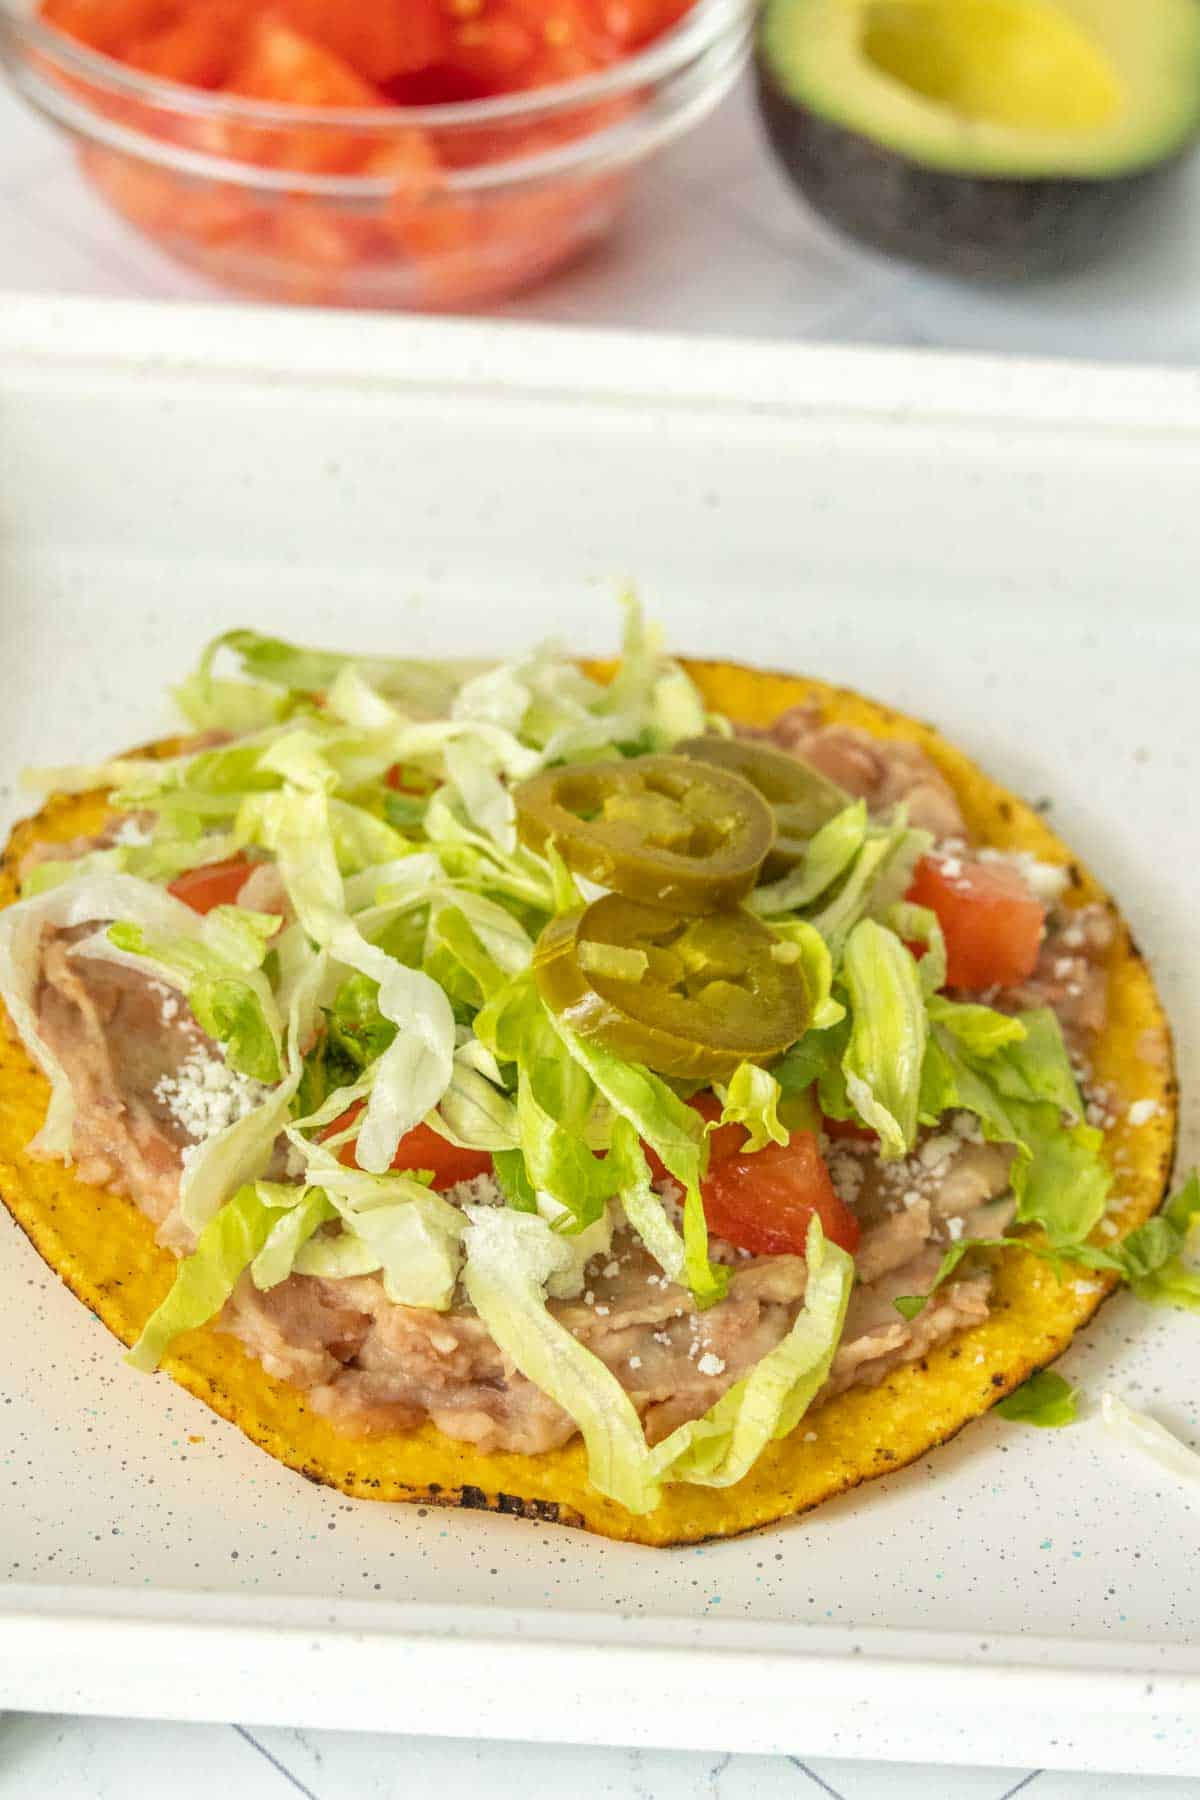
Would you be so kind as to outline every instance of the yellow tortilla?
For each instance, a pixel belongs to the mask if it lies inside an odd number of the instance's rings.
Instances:
[[[610,1537],[659,1546],[730,1536],[804,1511],[867,1480],[901,1467],[947,1439],[1063,1351],[1115,1284],[1114,1278],[1089,1274],[1084,1292],[1031,1256],[1008,1250],[995,1255],[997,1278],[990,1318],[871,1389],[852,1390],[804,1418],[803,1428],[767,1450],[743,1482],[724,1491],[674,1484],[654,1513],[636,1517],[591,1488],[581,1442],[538,1457],[478,1451],[429,1427],[364,1439],[349,1438],[309,1410],[302,1391],[273,1379],[235,1340],[208,1327],[177,1339],[163,1366],[172,1377],[270,1453],[305,1476],[360,1498],[485,1508],[589,1529]],[[0,1031],[0,1195],[46,1262],[119,1339],[130,1345],[172,1281],[175,1259],[155,1244],[152,1226],[130,1201],[82,1183],[71,1169],[29,1157],[25,1148],[42,1124],[49,1088],[16,1040]],[[766,725],[798,702],[815,702],[825,719],[920,744],[950,780],[976,839],[1070,868],[1069,905],[1111,901],[1036,813],[993,782],[933,729],[853,693],[810,680],[714,663],[687,664],[710,707],[746,724]],[[1109,1025],[1094,1055],[1095,1073],[1126,1101],[1154,1099],[1158,1109],[1147,1123],[1132,1129],[1123,1119],[1108,1132],[1108,1153],[1117,1170],[1121,1233],[1148,1219],[1164,1198],[1173,1162],[1177,1105],[1169,1028],[1146,966],[1120,917],[1109,966]],[[0,875],[0,906],[17,898],[16,868],[32,843],[96,832],[107,816],[103,795],[56,798],[12,833]]]

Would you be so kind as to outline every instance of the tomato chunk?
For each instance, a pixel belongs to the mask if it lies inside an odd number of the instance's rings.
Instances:
[[[423,1122],[412,1128],[401,1140],[391,1166],[393,1170],[433,1170],[433,1190],[443,1192],[461,1182],[492,1172],[493,1165],[490,1153],[456,1147]],[[357,1102],[322,1131],[322,1139],[336,1135],[352,1124],[363,1109],[363,1102]],[[356,1169],[355,1141],[350,1141],[338,1148],[336,1154],[344,1166]]]
[[[218,85],[229,76],[238,54],[244,21],[244,8],[239,0],[194,0],[189,9],[165,25],[133,40],[124,50],[123,61],[154,76],[187,85],[210,88]]]
[[[276,0],[275,11],[293,28],[332,51],[368,82],[382,84],[409,75],[444,59],[448,45],[450,10],[435,0]]]
[[[734,1245],[756,1254],[805,1253],[809,1225],[815,1213],[827,1237],[851,1253],[857,1247],[860,1233],[857,1219],[837,1194],[812,1132],[793,1133],[787,1146],[772,1143],[752,1155],[734,1154],[714,1164],[702,1186],[703,1207],[710,1230]]]
[[[104,53],[118,55],[129,42],[170,22],[174,11],[171,0],[42,0],[41,16],[59,30]]]
[[[169,892],[199,913],[206,914],[217,906],[234,904],[253,866],[245,856],[239,856],[227,860],[208,864],[185,872],[169,884]]]
[[[709,1230],[738,1247],[758,1254],[805,1253],[809,1223],[815,1212],[827,1237],[852,1252],[859,1242],[859,1226],[853,1214],[836,1193],[812,1132],[792,1132],[788,1146],[770,1144],[754,1154],[741,1154],[747,1136],[744,1127],[731,1123],[710,1134],[709,1171],[700,1188]],[[708,1091],[694,1096],[689,1103],[707,1123],[720,1117],[721,1107],[715,1095]],[[669,1174],[654,1151],[643,1143],[653,1180],[660,1181]]]
[[[944,934],[947,953],[947,984],[972,991],[1014,985],[1030,977],[1036,965],[1046,911],[1015,869],[1002,863],[982,863],[954,857],[926,856],[920,860],[906,898],[935,912]]]
[[[873,1145],[878,1144],[878,1134],[873,1130],[860,1124],[854,1120],[839,1120],[823,1117],[822,1123],[825,1134],[831,1139]]]
[[[737,1152],[745,1141],[746,1133],[742,1126],[733,1124],[720,1127],[709,1135],[709,1166]],[[719,1119],[722,1111],[721,1104],[714,1093],[706,1091],[694,1095],[688,1103],[706,1123]],[[652,1181],[658,1182],[671,1178],[667,1169],[651,1146],[643,1142],[642,1147],[650,1169]]]

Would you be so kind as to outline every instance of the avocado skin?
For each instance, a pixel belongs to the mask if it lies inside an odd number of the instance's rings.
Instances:
[[[773,150],[798,191],[825,218],[864,244],[937,270],[983,280],[1008,281],[1076,268],[1110,250],[1131,208],[1181,162],[1184,152],[1132,175],[1089,179],[1074,177],[977,177],[925,166],[825,118],[781,90],[761,62],[757,66],[758,103]]]

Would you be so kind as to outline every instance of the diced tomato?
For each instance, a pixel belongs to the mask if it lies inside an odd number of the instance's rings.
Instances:
[[[177,8],[173,0],[43,0],[40,13],[46,21],[64,33],[105,54],[120,54],[126,45],[170,23]]]
[[[539,40],[535,31],[505,7],[492,5],[475,17],[470,17],[453,32],[449,58],[454,68],[476,87],[481,96],[519,90],[527,85],[525,75],[539,48]]]
[[[420,1123],[402,1137],[391,1166],[393,1170],[433,1170],[433,1189],[442,1192],[461,1182],[492,1172],[493,1165],[490,1153],[455,1147],[425,1123]],[[322,1138],[334,1137],[353,1123],[361,1111],[364,1103],[357,1102],[323,1131]],[[354,1141],[349,1141],[337,1149],[338,1159],[347,1167],[357,1167]]]
[[[407,107],[430,105],[456,104],[487,97],[489,89],[464,69],[460,68],[449,60],[424,68],[382,84],[383,90],[395,105]]]
[[[1036,964],[1045,921],[1045,910],[1015,869],[1002,863],[981,863],[953,857],[926,856],[919,863],[906,898],[935,912],[947,943],[947,985],[974,991],[1014,985],[1030,977]]]
[[[506,11],[526,29],[535,45],[535,51],[523,74],[522,85],[530,88],[579,79],[604,67],[616,59],[620,50],[585,0],[504,0]]]
[[[205,914],[218,906],[235,904],[242,887],[251,871],[252,865],[246,857],[236,857],[224,861],[208,864],[186,872],[169,884],[169,892],[197,912]]]
[[[228,91],[245,97],[305,107],[347,107],[377,105],[379,93],[342,59],[319,43],[267,13],[254,22],[236,68],[226,85]]]
[[[385,785],[394,791],[420,797],[431,794],[439,784],[436,779],[423,771],[397,763],[391,766],[386,772],[384,777]]]
[[[332,51],[368,82],[381,85],[444,60],[451,35],[448,12],[437,0],[275,0],[275,10],[290,26]]]
[[[188,10],[165,26],[132,40],[123,52],[121,60],[154,76],[187,85],[209,88],[216,87],[230,75],[237,57],[246,14],[241,0],[191,0]]]
[[[339,57],[269,13],[251,21],[239,55],[220,91],[253,99],[311,108],[362,108],[386,105],[385,97]],[[247,161],[314,173],[356,171],[374,144],[369,136],[331,127],[291,128],[246,125],[228,129],[226,152]]]
[[[422,201],[437,188],[441,173],[440,160],[428,134],[418,130],[406,130],[374,145],[363,162],[363,174],[387,178],[393,183],[393,191],[388,205],[403,205],[411,207]]]
[[[709,1134],[709,1167],[716,1162],[736,1153],[745,1141],[746,1133],[742,1126],[734,1124],[721,1127]],[[710,1091],[696,1093],[688,1103],[707,1124],[720,1118],[722,1107],[715,1094]],[[669,1173],[655,1151],[644,1141],[642,1145],[650,1170],[652,1180],[656,1182],[669,1178]]]
[[[713,1164],[701,1190],[709,1230],[736,1246],[756,1254],[805,1253],[809,1225],[815,1213],[827,1237],[852,1253],[857,1247],[860,1233],[857,1219],[836,1193],[812,1132],[793,1133],[788,1145],[769,1144],[755,1154],[726,1156]]]
[[[592,5],[604,31],[621,52],[625,53],[643,46],[677,23],[690,8],[691,0],[592,0]]]
[[[832,1139],[872,1145],[878,1143],[878,1133],[852,1120],[844,1121],[823,1117],[822,1123],[825,1134]]]
[[[374,208],[320,203],[302,192],[254,204],[229,187],[186,181],[133,157],[82,153],[85,165],[113,207],[176,254],[242,290],[292,300],[374,303],[395,289],[409,306],[454,310],[500,298],[545,276],[607,227],[623,196],[626,172],[471,195],[451,192],[443,177],[457,168],[533,155],[600,130],[643,102],[629,95],[536,122],[439,133],[203,115],[152,107],[135,95],[102,93],[80,89],[85,104],[133,130],[217,157],[297,174],[382,176],[392,191]],[[599,70],[669,27],[695,0],[36,0],[45,19],[62,31],[151,75],[191,87],[289,107],[355,109],[465,102],[566,82]],[[53,77],[69,87],[75,79],[64,72]]]

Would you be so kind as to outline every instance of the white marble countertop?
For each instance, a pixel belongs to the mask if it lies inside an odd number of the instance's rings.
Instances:
[[[743,86],[700,130],[645,169],[624,227],[583,262],[501,310],[503,316],[538,321],[762,337],[929,346],[1177,364],[1200,363],[1200,156],[1141,212],[1137,239],[1080,275],[1021,287],[977,288],[877,259],[836,237],[803,208],[764,151],[748,89]],[[0,84],[0,292],[7,289],[217,300],[220,291],[177,267],[107,211],[76,174],[71,155],[55,134]]]
[[[207,1800],[221,1791],[243,1800],[400,1800],[478,1800],[528,1800],[528,1796],[558,1794],[589,1800],[823,1800],[1016,1800],[1195,1800],[1194,1780],[853,1762],[795,1758],[389,1737],[383,1735],[27,1715],[0,1716],[0,1800],[126,1800],[134,1791],[181,1800]]]
[[[695,137],[647,172],[625,229],[586,262],[504,311],[520,319],[774,337],[942,346],[1183,364],[1200,361],[1200,167],[1193,167],[1145,220],[1137,255],[1110,258],[1084,276],[1003,293],[974,289],[884,264],[841,243],[804,213],[762,152],[747,95],[742,91]],[[1193,1800],[1195,1783],[1179,1780],[583,1748],[10,1714],[0,1716],[0,1800],[25,1800],[30,1795],[119,1800],[136,1790],[190,1800],[224,1789],[244,1800],[283,1800],[296,1793],[320,1800],[439,1794],[450,1800],[484,1791],[494,1800],[545,1792],[658,1800],[816,1800],[820,1794],[851,1800],[1006,1800]],[[0,290],[196,299],[220,298],[110,218],[78,179],[66,148],[12,96],[0,89]]]

